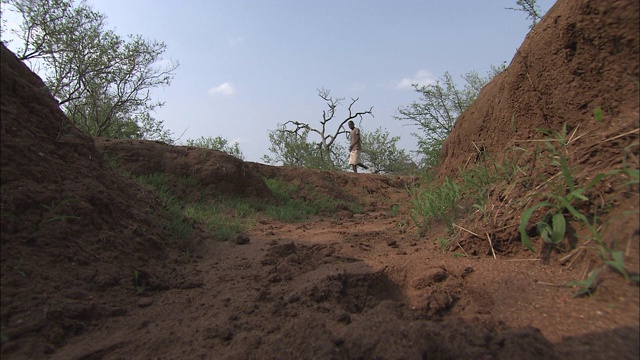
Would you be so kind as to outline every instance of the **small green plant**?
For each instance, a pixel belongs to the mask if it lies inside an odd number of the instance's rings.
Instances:
[[[592,222],[593,223],[586,223],[586,226],[591,234],[590,239],[596,243],[596,250],[605,263],[622,275],[627,281],[631,280],[637,283],[640,282],[640,279],[637,274],[632,276],[628,274],[625,266],[623,252],[614,249],[614,245],[608,246],[601,237],[598,226],[598,218],[596,213]],[[582,219],[583,223],[587,219]]]
[[[182,252],[180,262],[184,264],[187,264],[191,262],[191,255],[189,249],[186,249]]]
[[[133,283],[137,293],[140,294],[144,293],[146,289],[146,282],[143,277],[141,272],[137,271],[139,270],[134,270],[133,273]]]
[[[424,235],[429,230],[429,220],[433,218],[443,220],[450,229],[453,225],[458,212],[457,204],[462,195],[461,187],[450,178],[448,176],[440,186],[433,186],[423,189],[410,189],[412,210],[411,214],[411,218],[418,228],[421,235]]]
[[[564,238],[566,231],[566,221],[563,212],[557,212],[552,214],[547,214],[543,220],[537,224],[537,230],[545,242],[556,245],[560,243]]]
[[[630,174],[630,177],[636,176],[636,173],[623,170],[615,170],[604,173],[599,173],[583,187],[577,187],[573,176],[569,167],[565,156],[560,156],[558,161],[564,181],[563,186],[557,187],[552,186],[548,181],[547,185],[553,191],[545,193],[547,200],[536,204],[523,212],[519,228],[522,243],[529,249],[533,251],[530,239],[526,231],[526,227],[531,217],[536,210],[544,208],[549,208],[548,212],[537,225],[538,234],[542,236],[545,242],[552,244],[558,244],[564,237],[566,229],[566,215],[570,215],[584,224],[591,230],[594,236],[597,234],[596,226],[591,224],[588,218],[577,210],[575,206],[575,202],[586,201],[590,201],[585,195],[587,191],[599,183],[604,179],[622,172]]]
[[[597,277],[601,269],[596,269],[591,272],[588,278],[581,281],[573,281],[568,283],[567,286],[572,287],[577,287],[580,289],[572,297],[577,297],[590,296],[595,291],[597,283],[596,284]]]
[[[400,221],[396,222],[396,227],[398,227],[398,231],[401,233],[406,233],[407,231],[408,226],[407,221],[403,220],[404,221]]]
[[[103,152],[103,157],[104,159],[111,168],[115,168],[114,169],[119,167],[119,156],[115,156],[110,154],[107,152]]]
[[[597,107],[594,109],[593,116],[594,114],[594,119],[598,122],[602,121],[604,117],[604,115],[603,111],[601,107]]]
[[[445,253],[448,248],[449,244],[448,240],[447,239],[443,237],[439,237],[437,240],[443,253]]]
[[[64,120],[61,123],[60,129],[57,134],[55,139],[59,141],[72,137],[74,135],[69,133],[69,129],[71,128],[71,122]]]
[[[618,272],[627,280],[638,280],[636,276],[629,276],[625,266],[623,252],[614,249],[612,245],[608,245],[602,240],[598,221],[599,207],[587,197],[587,192],[602,181],[619,174],[624,174],[628,179],[625,185],[638,185],[640,175],[638,169],[630,169],[625,162],[625,167],[597,174],[582,187],[578,185],[569,165],[566,147],[574,138],[575,130],[568,140],[566,124],[560,133],[546,132],[555,142],[550,141],[546,142],[552,158],[550,163],[560,169],[560,179],[559,184],[554,184],[549,180],[545,181],[548,191],[544,193],[545,200],[530,207],[523,212],[519,226],[522,244],[534,252],[526,228],[535,211],[542,209],[546,210],[544,215],[536,226],[537,232],[547,244],[557,245],[564,239],[567,227],[566,223],[569,218],[576,220],[584,226],[590,233],[588,242],[593,241],[600,256],[606,264]],[[594,271],[589,278],[573,284],[583,288],[577,295],[590,294],[595,286],[597,271]],[[587,216],[579,210],[582,204],[587,204],[595,207]],[[558,144],[563,148],[558,148]]]
[[[599,273],[599,269],[595,269],[597,270],[592,271],[590,275],[587,279],[580,281],[574,281],[567,284],[567,286],[574,287],[579,287],[579,290],[572,297],[577,297],[590,296],[595,291],[596,287],[596,280]]]
[[[588,190],[599,183],[607,174],[598,174],[588,183],[583,187],[578,187],[571,169],[568,163],[568,159],[564,149],[571,140],[567,139],[567,128],[565,124],[560,132],[542,131],[551,138],[545,142],[551,155],[551,165],[560,168],[561,180],[560,185],[556,185],[551,181],[545,180],[548,190],[545,194],[546,200],[531,206],[523,212],[519,228],[522,243],[529,249],[534,251],[526,228],[530,219],[536,210],[546,208],[548,209],[546,214],[536,225],[537,232],[548,244],[557,245],[564,239],[566,230],[566,215],[570,215],[577,219],[589,224],[588,219],[573,206],[577,202],[590,200],[584,195]]]
[[[613,268],[617,271],[624,276],[627,281],[630,279],[625,267],[624,258],[623,252],[618,250],[611,250],[607,253],[609,253],[610,259],[605,261],[605,263]]]
[[[47,211],[43,215],[43,219],[37,224],[37,228],[33,230],[31,234],[27,239],[27,241],[32,241],[35,237],[38,232],[46,225],[50,223],[68,221],[66,220],[81,219],[77,216],[73,215],[58,214],[63,206],[73,201],[73,199],[69,198],[68,199],[64,199],[58,203],[53,199],[50,204],[44,204],[40,205]]]
[[[60,208],[69,203],[73,201],[73,199],[69,198],[61,200],[59,203],[56,203],[54,199],[50,204],[42,204],[42,207],[49,211],[51,213],[56,213]],[[71,216],[61,216],[65,218],[69,217],[73,217]]]
[[[13,267],[13,271],[21,275],[21,276],[26,278],[27,277],[26,273],[25,273],[19,269],[23,266],[22,265],[24,260],[24,256],[21,256],[17,264]]]

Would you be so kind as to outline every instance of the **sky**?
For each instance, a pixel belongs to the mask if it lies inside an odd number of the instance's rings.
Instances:
[[[409,151],[415,150],[417,141],[411,134],[416,128],[394,118],[400,108],[420,99],[410,84],[430,84],[448,72],[462,85],[461,75],[474,70],[485,76],[492,65],[509,64],[528,32],[530,23],[525,13],[506,9],[517,6],[514,0],[184,0],[86,0],[93,9],[107,15],[107,28],[124,37],[130,34],[142,35],[146,39],[164,42],[167,48],[162,58],[179,61],[171,86],[153,90],[153,98],[166,104],[152,115],[163,122],[182,145],[189,139],[220,136],[233,143],[238,142],[246,161],[262,162],[262,155],[270,154],[268,132],[291,120],[305,122],[318,127],[327,104],[318,96],[318,89],[328,89],[335,98],[345,98],[344,106],[338,109],[334,126],[347,116],[347,106],[352,98],[359,98],[352,110],[363,111],[373,107],[373,117],[364,117],[360,125],[363,131],[372,131],[379,127],[400,138],[399,146]],[[540,10],[545,14],[556,0],[537,0]]]

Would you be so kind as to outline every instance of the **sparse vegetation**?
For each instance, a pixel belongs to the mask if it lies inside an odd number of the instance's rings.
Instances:
[[[227,240],[232,239],[243,232],[251,222],[249,215],[254,212],[249,208],[247,203],[239,201],[233,201],[230,199],[219,197],[213,201],[207,201],[185,204],[183,212],[184,216],[194,222],[202,224],[215,240]]]
[[[304,220],[310,216],[320,213],[330,213],[335,211],[340,208],[346,208],[355,213],[359,213],[363,210],[361,205],[349,203],[320,194],[318,192],[302,188],[293,184],[282,182],[276,179],[265,179],[267,185],[277,199],[277,203],[267,206],[266,213],[273,218],[282,221],[293,221]],[[294,195],[301,192],[310,194],[303,199]]]
[[[23,263],[25,258],[24,255],[20,257],[17,264],[12,268],[14,272],[18,273],[19,274],[23,277],[27,277],[26,273],[24,273],[21,269]]]
[[[114,156],[110,154],[107,152],[103,152],[103,154],[102,154],[104,159],[111,168],[117,169],[119,165],[119,158],[118,156]]]
[[[539,22],[544,14],[540,10],[536,3],[536,0],[516,0],[517,8],[510,7],[505,9],[523,12],[526,14],[526,18],[531,20],[532,24],[528,27],[532,28]]]
[[[530,207],[523,212],[519,228],[522,242],[526,247],[533,251],[529,235],[527,231],[527,225],[535,211],[545,209],[544,214],[536,226],[537,233],[547,243],[556,246],[565,239],[567,228],[567,216],[576,221],[589,231],[590,235],[587,239],[585,245],[592,241],[597,245],[595,249],[605,264],[609,265],[628,280],[630,279],[624,263],[624,257],[622,251],[615,249],[613,244],[607,244],[601,237],[599,218],[601,206],[595,205],[595,201],[589,198],[589,190],[595,187],[604,180],[609,180],[619,174],[623,174],[629,179],[626,184],[638,184],[638,169],[624,168],[593,174],[591,179],[583,186],[579,186],[573,169],[569,163],[567,147],[580,136],[576,136],[577,128],[569,135],[565,124],[560,132],[544,131],[550,139],[545,142],[549,155],[549,163],[553,169],[560,169],[557,173],[544,183],[548,190],[543,194],[544,200]],[[593,279],[586,288],[590,289],[593,285]]]
[[[170,221],[167,225],[168,230],[178,239],[184,239],[191,235],[192,231],[192,224],[184,215],[182,201],[174,193],[169,184],[170,179],[168,175],[160,173],[156,173],[144,176],[132,177],[138,182],[156,193],[161,200],[170,217]]]
[[[429,223],[434,220],[443,221],[451,234],[455,233],[454,225],[457,219],[474,209],[484,212],[485,203],[487,202],[489,190],[500,181],[512,178],[518,168],[507,158],[500,164],[484,159],[475,167],[469,170],[460,170],[455,178],[447,177],[439,184],[430,179],[422,182],[430,185],[422,188],[410,188],[411,216],[414,223],[418,228],[421,235],[429,230]]]
[[[391,206],[390,213],[393,216],[397,216],[400,208],[400,205],[398,204],[394,204]]]
[[[510,212],[521,212],[519,226],[520,240],[527,249],[534,251],[531,238],[533,232],[549,245],[559,251],[574,250],[564,258],[574,256],[585,249],[591,249],[602,258],[602,266],[609,266],[628,280],[638,281],[638,276],[629,274],[625,266],[623,251],[615,249],[615,244],[608,244],[602,238],[601,213],[609,207],[603,198],[594,199],[593,189],[604,182],[621,184],[636,189],[639,182],[639,170],[630,165],[626,157],[621,162],[622,168],[581,176],[571,164],[572,159],[570,145],[583,136],[577,134],[577,128],[569,132],[566,125],[559,131],[541,130],[545,137],[542,148],[536,146],[534,150],[516,149],[523,152],[534,151],[533,159],[543,164],[541,168],[532,163],[530,168],[522,168],[507,157],[500,163],[486,156],[474,168],[465,171],[460,170],[455,178],[447,177],[438,185],[430,181],[424,181],[429,185],[420,189],[410,189],[411,201],[411,217],[420,234],[426,234],[432,221],[444,221],[450,237],[456,235],[456,222],[468,216],[471,210],[479,211],[484,219],[492,211],[485,206],[492,197],[503,197],[519,184],[525,189],[530,189],[529,193],[521,199],[509,202]],[[571,286],[582,287],[577,295],[589,295],[595,287],[598,271],[593,270],[587,279],[573,282]],[[561,245],[568,235],[580,237],[570,223],[587,231],[589,235],[581,237],[585,242],[579,246],[575,244],[566,247]],[[436,240],[443,251],[449,248],[453,240],[443,235]],[[538,218],[533,230],[530,229],[530,220]],[[507,189],[499,194],[495,194],[493,189],[500,188]],[[534,168],[539,175],[531,175]],[[538,201],[527,206],[533,199]]]
[[[239,159],[244,161],[244,157],[239,147],[238,141],[232,144],[226,139],[220,136],[215,137],[201,137],[197,139],[190,139],[186,141],[186,145],[190,146],[222,151]]]
[[[415,189],[411,190],[411,195],[412,209],[411,218],[418,228],[422,236],[429,230],[429,222],[434,219],[443,221],[451,229],[459,212],[458,204],[462,195],[462,189],[460,185],[452,179],[448,177],[439,185],[432,185],[423,189]]]
[[[346,208],[355,213],[363,211],[361,205],[349,203],[320,194],[312,190],[274,179],[265,179],[266,184],[275,197],[275,201],[262,201],[218,194],[202,189],[198,181],[190,177],[173,177],[159,172],[151,175],[132,177],[137,181],[158,195],[170,217],[170,221],[166,228],[177,238],[182,239],[191,236],[194,224],[200,224],[215,240],[228,240],[233,239],[254,225],[258,212],[262,212],[267,216],[280,221],[293,222],[307,219],[313,215],[333,212],[340,208]],[[187,199],[174,191],[175,186],[188,187],[201,194],[197,201]],[[302,198],[295,194],[305,194]]]
[[[39,227],[41,227],[46,224],[51,222],[55,222],[68,220],[73,219],[79,219],[79,217],[74,215],[59,214],[59,210],[67,204],[74,200],[72,199],[64,199],[59,202],[52,201],[50,204],[43,204],[42,207],[47,210],[47,216],[40,222]]]
[[[62,222],[70,220],[80,219],[80,217],[75,215],[63,213],[61,210],[69,203],[74,200],[70,198],[66,198],[59,201],[53,200],[48,204],[41,204],[41,206],[45,211],[41,214],[42,217],[39,223],[31,230],[31,234],[29,236],[25,241],[29,243],[33,241],[38,233],[48,224],[59,222]]]

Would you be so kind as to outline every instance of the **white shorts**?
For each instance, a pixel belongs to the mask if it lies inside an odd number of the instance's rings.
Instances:
[[[349,161],[349,165],[356,165],[360,163],[360,150],[353,150],[350,152]]]

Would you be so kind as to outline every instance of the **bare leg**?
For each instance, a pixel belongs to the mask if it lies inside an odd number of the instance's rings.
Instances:
[[[357,165],[352,165],[353,172],[356,173],[357,173]]]

